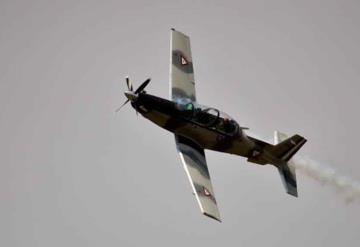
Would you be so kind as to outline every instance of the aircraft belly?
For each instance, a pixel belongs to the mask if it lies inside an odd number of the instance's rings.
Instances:
[[[149,111],[151,112],[142,113],[143,116],[148,119],[152,122],[161,127],[165,128],[165,127],[169,121],[171,117],[169,115],[161,113],[157,111]]]
[[[176,134],[185,136],[195,141],[196,142],[205,149],[209,149],[216,145],[217,141],[217,136],[219,135],[215,132],[200,126],[193,124],[189,123],[180,128],[176,131]]]
[[[191,139],[196,142],[205,149],[216,151],[248,157],[252,151],[254,147],[252,142],[248,139],[246,135],[242,135],[234,137],[227,136],[213,130],[195,124],[188,121],[175,118],[166,114],[155,111],[151,111],[147,113],[142,113],[144,117],[148,119],[156,124],[161,127],[175,134],[184,136]]]
[[[143,116],[159,126],[167,130],[176,134],[184,136],[189,138],[196,142],[204,148],[209,149],[217,145],[218,133],[212,130],[210,130],[204,127],[199,126],[190,122],[186,120],[179,119],[157,111],[151,111],[147,113],[142,113]]]

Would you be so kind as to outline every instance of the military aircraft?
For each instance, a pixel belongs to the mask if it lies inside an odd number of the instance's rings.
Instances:
[[[133,108],[144,117],[162,128],[174,133],[176,146],[193,191],[201,211],[205,215],[221,222],[220,216],[206,161],[204,149],[211,150],[247,157],[247,161],[261,165],[271,164],[277,168],[280,174],[287,193],[297,197],[297,188],[296,177],[294,169],[288,165],[291,158],[305,143],[306,139],[298,134],[286,139],[275,131],[274,145],[245,134],[246,128],[239,125],[235,120],[225,113],[215,108],[199,104],[196,100],[194,73],[189,37],[175,29],[171,29],[170,66],[170,100],[148,94],[144,89],[150,83],[150,78],[145,81],[134,91],[130,79],[126,77],[127,90],[125,94],[127,100],[116,111],[130,101]]]

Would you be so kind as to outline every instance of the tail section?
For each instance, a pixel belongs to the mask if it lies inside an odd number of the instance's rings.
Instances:
[[[274,134],[274,144],[273,149],[271,153],[275,156],[280,160],[282,164],[277,167],[280,175],[282,179],[282,181],[287,193],[296,197],[298,196],[297,189],[296,175],[294,166],[292,165],[292,161],[290,160],[293,156],[305,143],[306,139],[298,135],[295,135],[289,138],[285,134],[275,131]]]
[[[279,159],[286,162],[290,160],[293,155],[305,144],[306,141],[307,140],[299,135],[295,135],[289,138],[284,134],[277,131],[275,131],[274,134],[274,145],[271,151],[272,154]]]

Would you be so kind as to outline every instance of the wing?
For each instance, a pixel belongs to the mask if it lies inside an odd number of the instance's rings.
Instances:
[[[170,66],[170,98],[174,100],[178,98],[187,98],[193,101],[196,101],[195,86],[193,67],[189,37],[182,33],[171,28]]]
[[[199,205],[201,212],[205,215],[221,222],[220,216],[211,182],[208,168],[206,162],[204,150],[199,146],[191,140],[184,137],[175,135],[176,145],[186,172],[193,190],[195,196]]]

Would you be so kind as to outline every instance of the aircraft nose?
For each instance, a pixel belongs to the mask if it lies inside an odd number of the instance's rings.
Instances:
[[[125,93],[124,93],[127,98],[132,102],[136,100],[138,97],[134,92],[130,91],[125,91]]]

